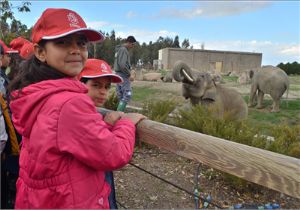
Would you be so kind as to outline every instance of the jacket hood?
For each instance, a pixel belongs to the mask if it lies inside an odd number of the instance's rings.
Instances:
[[[17,130],[22,136],[29,137],[33,125],[41,109],[48,99],[54,94],[66,91],[82,93],[87,93],[87,88],[84,84],[77,80],[69,78],[63,78],[65,79],[48,80],[33,84],[28,86],[24,88],[20,91],[16,91],[12,92],[13,99],[11,99],[10,106],[12,113],[12,118],[14,125]]]

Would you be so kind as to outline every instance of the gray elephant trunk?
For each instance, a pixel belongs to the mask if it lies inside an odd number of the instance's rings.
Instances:
[[[189,84],[193,83],[192,71],[187,64],[180,60],[174,64],[173,71],[172,70],[173,77],[176,81],[180,82],[189,83]]]

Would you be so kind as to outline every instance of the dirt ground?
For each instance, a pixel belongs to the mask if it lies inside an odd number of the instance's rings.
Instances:
[[[286,209],[296,209],[300,208],[300,199],[293,198],[275,191],[256,185],[250,183],[246,184],[244,188],[234,188],[229,182],[224,179],[224,175],[218,171],[201,164],[173,154],[158,148],[150,148],[144,147],[137,149],[131,162],[155,175],[165,180],[163,181],[129,164],[122,169],[114,172],[115,182],[117,195],[117,199],[119,208],[142,209],[196,209],[194,196],[190,195],[186,191],[193,193],[198,183],[198,189],[203,193],[202,196],[206,197],[210,195],[212,199],[209,208],[215,208],[214,203],[219,208],[228,208],[237,204],[242,204],[245,206],[254,208],[260,206],[270,203],[275,203],[280,204],[281,208]],[[170,182],[180,189],[168,183],[166,181]],[[199,164],[201,168],[197,174]]]
[[[242,187],[234,187],[225,177],[222,173],[199,163],[173,154],[165,150],[147,145],[138,146],[131,161],[136,167],[130,164],[120,170],[114,172],[118,204],[119,208],[142,209],[196,209],[195,197],[188,193],[193,193],[197,185],[202,197],[212,196],[211,204],[207,208],[228,208],[237,204],[243,204],[245,208],[257,208],[269,203],[278,203],[282,209],[300,209],[300,200],[272,190],[250,183],[243,184]],[[167,98],[175,98],[182,101],[181,90],[181,83],[175,83],[149,82],[139,81],[135,81],[132,87],[150,87],[158,90],[158,92],[163,90],[164,94],[156,94],[156,97]],[[225,84],[236,89],[243,95],[247,95],[250,89],[250,85],[246,85],[242,86],[234,84]],[[163,181],[137,168],[140,167],[161,178],[167,181]],[[290,91],[289,98],[299,98],[299,93]],[[141,104],[132,102],[130,105],[135,106],[141,106]],[[179,189],[172,185],[176,185]]]

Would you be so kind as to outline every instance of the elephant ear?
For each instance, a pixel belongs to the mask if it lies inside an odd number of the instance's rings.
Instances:
[[[222,80],[222,76],[219,74],[212,74],[211,76],[212,78],[212,82],[213,80],[214,84],[220,84]]]
[[[212,87],[206,90],[205,91],[202,97],[200,98],[203,100],[208,100],[215,101],[216,99],[217,91],[215,87],[215,86]]]

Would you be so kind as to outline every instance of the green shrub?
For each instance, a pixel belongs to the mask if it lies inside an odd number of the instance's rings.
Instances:
[[[267,149],[271,151],[291,156],[298,158],[300,158],[300,126],[298,125],[293,126],[285,124],[280,124],[282,125],[276,125],[271,128],[271,132],[273,137],[274,137],[274,141],[271,143]]]
[[[154,121],[161,122],[166,122],[167,119],[169,114],[175,109],[176,105],[174,101],[170,100],[165,100],[167,101],[146,101],[143,106],[143,110],[142,113],[150,119]]]
[[[254,126],[250,126],[246,121],[237,121],[231,120],[230,115],[225,115],[224,119],[221,119],[215,116],[216,110],[212,108],[208,108],[198,105],[193,107],[189,110],[180,110],[178,116],[176,116],[175,121],[176,126],[190,130],[225,139],[233,141],[251,146],[256,146],[260,148],[264,148],[266,144],[266,137],[261,134],[260,133],[258,128]]]
[[[115,91],[112,91],[108,98],[104,104],[104,108],[112,110],[117,110],[118,102],[118,98]]]

